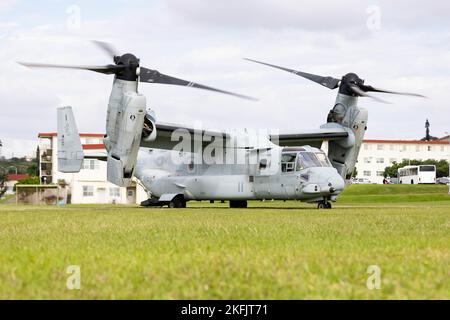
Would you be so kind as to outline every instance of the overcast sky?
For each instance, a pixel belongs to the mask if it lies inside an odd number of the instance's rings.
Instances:
[[[182,0],[150,1],[138,0],[86,1],[42,0],[38,1],[0,0],[0,96],[1,102],[0,133],[4,155],[30,153],[37,133],[56,130],[56,107],[73,105],[80,132],[104,132],[106,109],[113,77],[81,71],[49,70],[33,70],[17,65],[14,61],[27,61],[78,64],[108,64],[110,60],[88,41],[96,39],[112,42],[122,52],[132,52],[140,58],[142,65],[181,78],[257,97],[260,101],[254,102],[194,89],[169,86],[142,84],[139,90],[146,95],[148,103],[156,112],[158,121],[191,124],[199,120],[208,128],[272,128],[284,131],[298,131],[317,128],[326,121],[327,113],[334,103],[336,93],[297,76],[241,60],[247,57],[303,71],[339,78],[349,72],[355,72],[370,85],[393,90],[418,92],[427,95],[429,99],[389,96],[382,97],[394,103],[387,105],[360,98],[360,105],[369,110],[369,126],[366,138],[415,139],[424,137],[424,119],[429,118],[433,135],[440,136],[450,129],[450,5],[447,1],[431,0],[366,1],[362,0],[336,1],[254,0]]]

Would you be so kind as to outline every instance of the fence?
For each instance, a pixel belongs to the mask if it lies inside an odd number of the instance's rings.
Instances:
[[[19,204],[44,205],[52,205],[63,204],[67,203],[67,197],[68,195],[67,188],[61,186],[55,185],[16,185],[16,203]]]

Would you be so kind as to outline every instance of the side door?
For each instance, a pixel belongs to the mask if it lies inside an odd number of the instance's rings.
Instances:
[[[279,197],[279,191],[277,187],[277,184],[280,177],[280,163],[281,151],[277,148],[266,150],[258,152],[256,171],[255,181],[254,185],[255,189],[255,192],[259,198],[273,199]]]

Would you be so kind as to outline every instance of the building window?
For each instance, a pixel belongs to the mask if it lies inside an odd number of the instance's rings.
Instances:
[[[371,171],[364,171],[363,174],[364,176],[369,177],[371,176]]]
[[[407,146],[406,145],[402,145],[402,151],[406,151],[407,150]]]
[[[390,158],[389,161],[392,165],[394,162],[396,162],[396,159],[394,158]]]
[[[421,146],[420,145],[416,145],[416,146],[415,150],[416,148],[416,152],[420,152],[421,148]]]
[[[382,144],[378,144],[377,146],[377,150],[381,150],[379,151],[384,150],[384,146]]]
[[[364,150],[370,150],[370,145],[368,144],[364,144]]]
[[[445,151],[445,147],[443,146],[441,146],[441,152],[444,152]]]
[[[94,190],[93,186],[84,186],[82,187],[83,189],[83,197],[92,197],[94,194]]]
[[[395,150],[395,145],[391,144],[390,146],[390,150],[393,151]]]
[[[368,158],[364,158],[364,163],[369,164],[371,163],[371,159],[369,156]]]
[[[383,176],[384,178],[384,171],[377,171],[377,176],[381,176],[379,177]]]
[[[120,188],[116,187],[111,187],[110,189],[109,187],[109,192],[111,197],[120,197]]]
[[[99,161],[94,159],[85,159],[83,162],[83,168],[81,169],[90,170],[98,170],[99,168]]]
[[[128,198],[129,197],[133,197],[134,195],[134,194],[133,190],[128,190],[127,193]]]
[[[384,158],[377,158],[376,162],[380,164],[383,164],[384,162]]]
[[[432,146],[427,146],[427,150],[429,151],[433,151]]]

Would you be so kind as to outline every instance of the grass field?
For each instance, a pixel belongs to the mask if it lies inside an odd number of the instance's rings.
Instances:
[[[250,299],[376,299],[450,299],[450,200],[445,186],[350,186],[333,210],[316,210],[313,206],[292,202],[251,202],[249,209],[226,209],[227,204],[214,204],[194,202],[186,209],[144,208],[120,206],[90,206],[34,207],[7,205],[0,205],[0,299],[33,298],[121,299],[126,298],[149,299],[199,299],[203,298]],[[66,284],[68,265],[79,265],[81,272],[81,290],[67,290]],[[381,270],[381,290],[369,290],[366,285],[369,265],[377,265]]]

